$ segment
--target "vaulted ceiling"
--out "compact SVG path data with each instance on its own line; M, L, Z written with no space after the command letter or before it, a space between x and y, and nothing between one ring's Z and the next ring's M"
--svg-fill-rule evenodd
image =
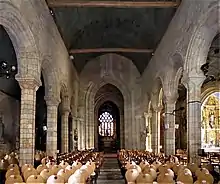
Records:
M176 7L157 8L159 7L131 8L97 7L85 7L63 6L50 6L56 23L61 35L68 50L74 57L73 63L78 71L81 72L86 63L93 58L105 53L106 51L82 53L75 53L75 49L87 49L110 48L141 49L146 51L142 52L130 51L123 52L117 51L117 53L131 59L136 66L140 73L142 73L147 65L166 30L170 22L176 11Z

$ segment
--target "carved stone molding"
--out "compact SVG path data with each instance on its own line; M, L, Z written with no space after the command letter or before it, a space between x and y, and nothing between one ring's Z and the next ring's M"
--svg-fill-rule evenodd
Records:
M52 96L45 96L44 98L46 102L47 106L57 106L57 108L60 102L61 102L60 98L59 98Z
M40 80L33 78L20 78L16 77L16 81L17 80L19 84L21 89L35 89L37 91L38 88L42 85Z

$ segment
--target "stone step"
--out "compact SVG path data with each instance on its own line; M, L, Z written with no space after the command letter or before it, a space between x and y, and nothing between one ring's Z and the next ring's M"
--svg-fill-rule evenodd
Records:
M98 179L97 184L125 184L125 181L123 180L99 180Z
M123 180L123 177L120 175L99 175L98 178L98 180Z
M101 168L100 170L100 174L102 172L119 172L120 174L120 169L118 168Z
M101 177L110 176L114 176L117 177L115 176L121 177L121 175L120 171L118 172L102 172L98 175Z
M117 157L114 157L110 158L109 155L107 155L108 157L105 158L102 167L100 168L100 172L98 177L97 184L125 184L125 182L122 175L121 176L121 171L119 167Z

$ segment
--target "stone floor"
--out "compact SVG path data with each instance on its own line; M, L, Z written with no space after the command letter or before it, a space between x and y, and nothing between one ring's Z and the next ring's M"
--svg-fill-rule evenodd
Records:
M125 184L125 182L121 174L121 172L118 163L117 159L117 155L115 154L105 154L104 158L104 162L102 167L101 167L99 176L98 177L97 184Z

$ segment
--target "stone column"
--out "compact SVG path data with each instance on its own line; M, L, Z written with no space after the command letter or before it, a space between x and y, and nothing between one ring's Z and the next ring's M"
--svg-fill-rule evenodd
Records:
M203 74L197 74L199 75L190 76L187 81L187 105L188 103L187 109L188 107L187 116L187 137L188 137L187 141L188 149L187 147L188 153L188 162L191 162L200 164L200 158L198 155L198 151L201 147L201 87L203 83L205 78Z
M78 118L78 124L77 122L78 130L78 149L83 150L85 149L85 127L83 118Z
M165 155L174 155L175 153L175 116L174 112L175 108L175 100L167 100L165 106L165 119L164 123L165 127L165 136L164 143Z
M54 156L56 156L57 150L57 126L58 106L60 102L60 99L57 99L53 97L45 97L45 99L47 106L47 132L46 149L47 155Z
M16 78L20 85L21 91L21 99L20 120L20 137L19 164L22 165L26 163L29 164L34 164L35 146L35 127L36 97L36 92L40 85L40 81L33 79L27 78L29 79L21 78Z
M81 134L81 149L85 150L86 148L86 139L85 132L86 134L85 126L85 122L83 118L78 119L80 120L81 130L80 128Z
M146 150L151 150L151 130L152 132L151 127L151 123L152 113L144 113L145 120L146 128L148 131L147 135L146 136Z
M151 142L152 147L152 151L155 153L159 153L160 151L160 111L163 109L160 107L153 107L152 120L152 144Z
M77 119L74 115L72 118L72 137L73 141L72 139L73 143L73 146L72 150L76 150L78 147L78 141L74 140L74 133L76 130L78 136L78 128L77 123Z
M78 117L77 120L77 132L78 138L77 142L78 150L81 150L82 149L81 138L81 123Z
M61 124L61 149L62 153L66 153L70 150L68 148L69 146L69 131L68 127L69 113L70 113L69 109L65 109L62 111Z
M90 126L89 124L89 144L88 148L91 149L92 149L96 146L94 146L95 140L95 125L94 120L92 121L93 123L92 122Z
M144 115L137 115L139 116L135 116L136 122L137 131L141 133L137 134L136 133L137 139L137 149L145 150L146 148L146 125L144 117Z

